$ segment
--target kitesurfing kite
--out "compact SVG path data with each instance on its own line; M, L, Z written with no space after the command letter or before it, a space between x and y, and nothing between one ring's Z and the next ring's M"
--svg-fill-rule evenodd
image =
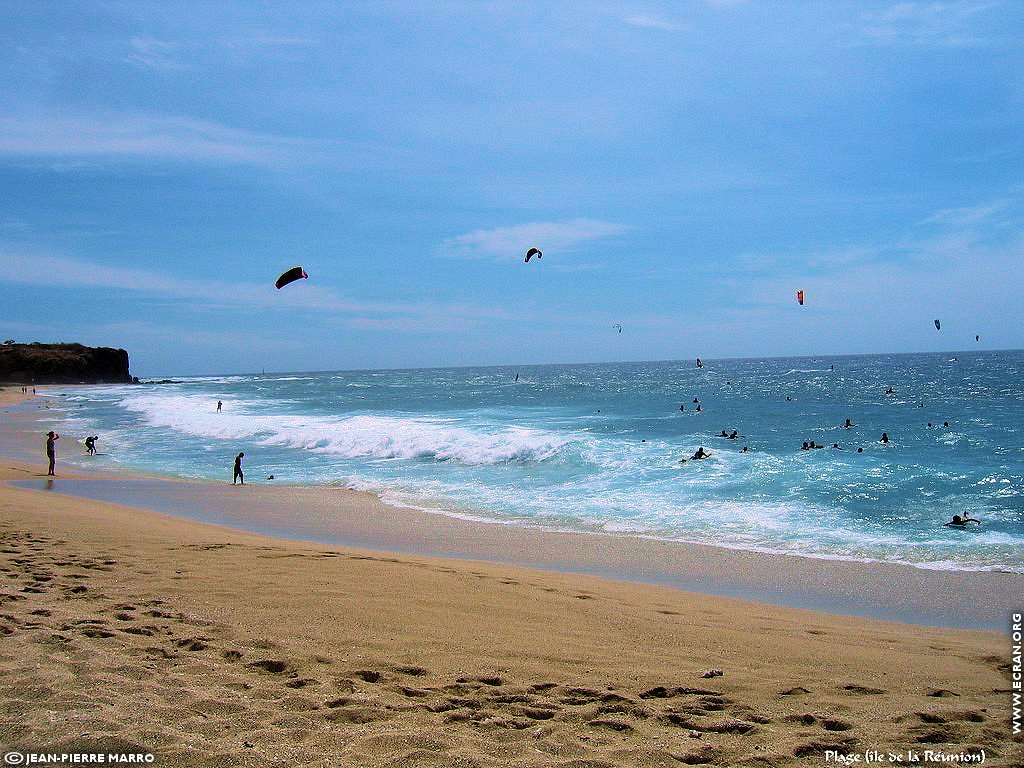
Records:
M796 293L798 303L802 306L804 305L804 291L799 289Z
M525 257L525 261L527 264L534 255L539 259L542 258L542 253L539 249L535 247L531 247L526 253Z
M275 287L279 289L299 279L307 279L308 275L301 266L296 266L281 274L275 283Z
M936 329L937 330L941 330L941 326L939 318L934 320L934 325Z
M618 329L618 333L622 334L622 328L621 324L615 323L612 327Z

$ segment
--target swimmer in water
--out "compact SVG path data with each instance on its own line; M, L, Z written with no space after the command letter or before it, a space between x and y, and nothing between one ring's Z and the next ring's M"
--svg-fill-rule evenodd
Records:
M709 457L712 455L710 453L704 450L703 446L700 446L693 456L689 457L692 460L701 460ZM683 463L687 461L687 457L680 460L680 463Z

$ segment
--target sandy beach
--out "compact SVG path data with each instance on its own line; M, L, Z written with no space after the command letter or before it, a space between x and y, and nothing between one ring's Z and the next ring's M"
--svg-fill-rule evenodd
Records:
M153 753L153 764L169 766L562 766L805 765L866 763L874 751L907 764L949 764L943 757L965 756L993 767L1020 764L1022 740L1010 738L1010 615L1002 631L934 627L818 612L640 582L636 564L657 550L633 549L611 536L598 547L587 536L498 529L450 519L425 527L422 515L386 507L370 495L352 492L186 483L177 515L12 485L12 481L45 481L45 464L17 455L0 463L1 602L0 617L0 745L24 753ZM869 594L900 611L932 610L945 588L965 591L964 604L998 588L1002 607L1020 599L1020 575L941 573L841 563L834 608ZM204 502L217 508L267 515L295 504L330 511L330 545L290 541L189 519ZM822 566L792 558L734 556L704 572L735 576L737 584L821 580ZM606 563L609 574L627 573L633 582L588 574L587 562ZM76 480L59 462L53 490ZM503 563L490 551L503 545L519 553ZM9 389L0 404L8 407L22 397ZM830 582L813 590L817 600L827 599ZM373 518L378 525L369 533L356 522Z

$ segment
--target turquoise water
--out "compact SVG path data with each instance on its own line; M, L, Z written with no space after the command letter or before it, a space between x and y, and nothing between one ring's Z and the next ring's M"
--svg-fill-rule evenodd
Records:
M321 373L185 378L180 383L57 390L55 408L65 440L98 433L101 456L74 455L62 440L60 460L96 467L113 465L184 477L230 480L233 456L243 450L248 482L334 485L374 491L391 503L497 522L573 530L614 532L736 548L830 558L893 561L934 568L1024 571L1024 352L1004 352L709 361L699 370L692 361ZM984 521L964 531L941 526L956 513ZM700 446L713 453L710 459L680 463ZM801 451L803 441L842 447ZM736 441L717 437L722 430L739 432Z

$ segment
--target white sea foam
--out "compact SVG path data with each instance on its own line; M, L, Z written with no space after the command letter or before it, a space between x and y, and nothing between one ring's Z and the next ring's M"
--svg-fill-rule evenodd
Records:
M429 459L475 465L544 461L551 458L570 441L568 437L544 430L516 427L462 427L450 419L367 414L341 417L299 415L272 411L274 404L225 399L223 412L216 413L206 396L161 394L127 397L123 406L140 415L147 426L169 429L188 436L219 440L250 441L259 445L298 449L347 458L402 459Z
M1017 570L1022 546L1017 524L1024 484L1018 469L1020 434L1016 389L996 395L990 365L967 390L959 377L951 391L944 374L922 379L918 362L900 367L886 361L844 361L842 377L830 377L825 369L799 369L799 361L722 364L733 386L684 366L631 365L521 371L519 387L511 386L507 372L451 371L365 372L187 379L180 386L71 388L50 406L69 419L59 431L67 437L99 433L108 456L102 460L185 476L223 477L233 454L244 447L253 473L273 471L284 482L348 484L373 490L392 502L453 515L513 524L620 534L835 559L904 561L932 568ZM845 451L798 452L801 439L835 440L837 425L849 415L862 427L841 437ZM984 520L981 530L953 533L940 525L955 512ZM695 395L702 397L714 423L676 409ZM915 408L881 396L878 381L890 381ZM725 425L743 427L741 442L714 438ZM699 444L715 453L711 460L681 463ZM926 430L923 422L956 418L956 430ZM897 438L887 447L875 442L883 430ZM998 374L1019 379L1020 368ZM753 452L744 456L737 450L748 442ZM919 400L934 410L916 410Z

